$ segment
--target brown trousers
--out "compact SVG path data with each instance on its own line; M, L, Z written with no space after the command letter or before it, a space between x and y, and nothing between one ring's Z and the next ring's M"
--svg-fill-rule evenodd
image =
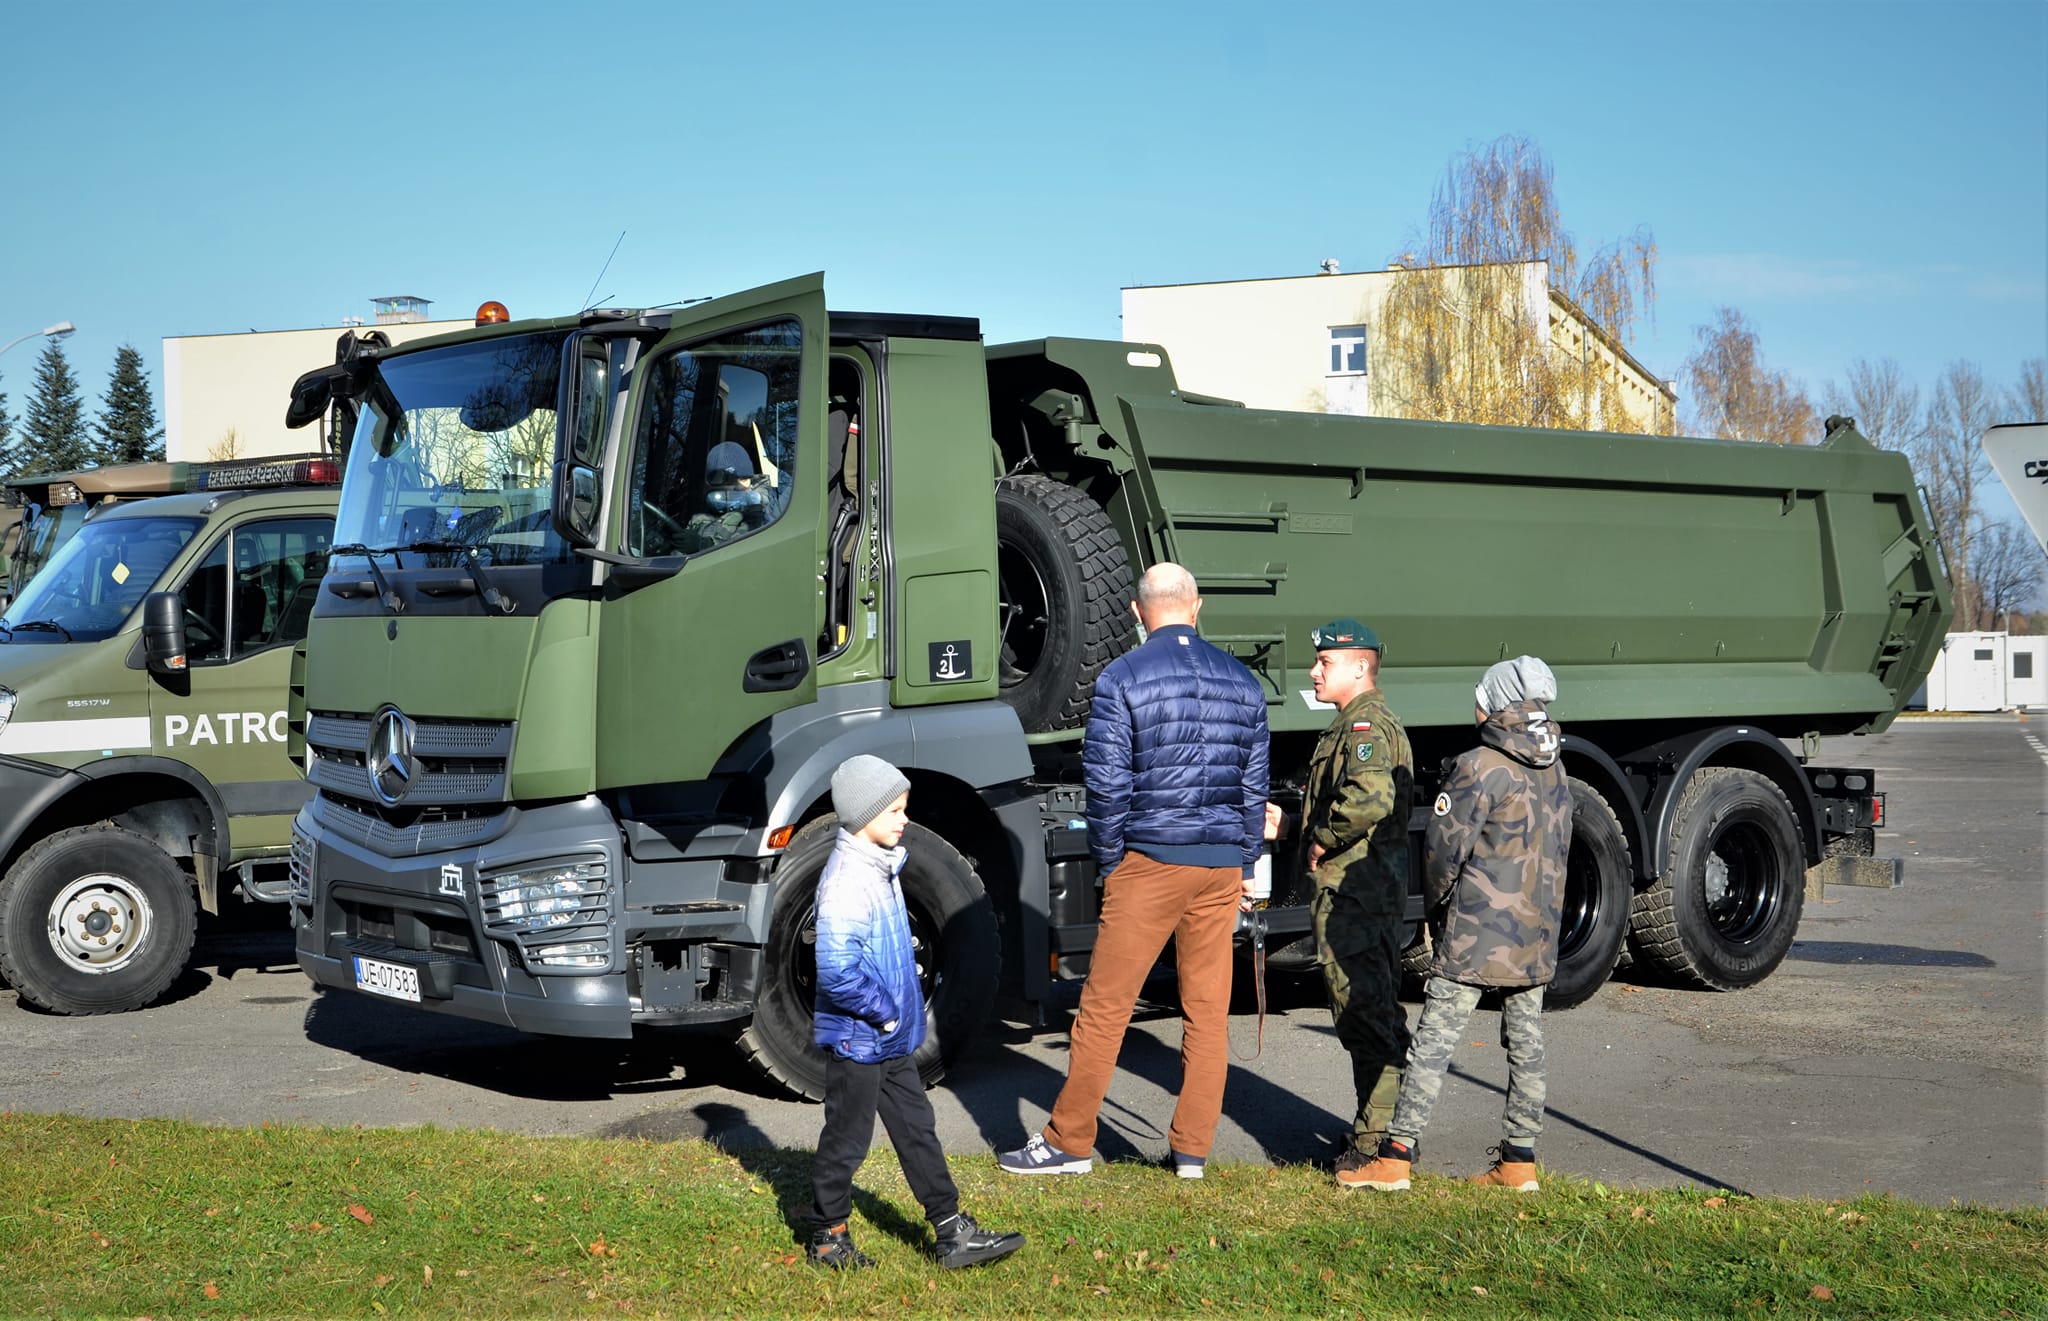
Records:
M1220 1117L1228 1067L1228 1020L1233 936L1242 884L1240 867L1208 868L1166 864L1129 851L1107 880L1096 945L1070 1036L1069 1073L1042 1135L1050 1145L1070 1155L1088 1156L1094 1148L1099 1110L1107 1092L1139 990L1170 936L1174 939L1183 1025L1182 1052L1183 1080L1169 1134L1172 1151L1206 1158Z

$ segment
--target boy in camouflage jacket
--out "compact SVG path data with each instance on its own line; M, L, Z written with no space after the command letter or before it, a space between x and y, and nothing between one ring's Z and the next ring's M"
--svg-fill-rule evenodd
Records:
M1542 992L1555 973L1563 885L1571 828L1572 796L1559 759L1560 733L1546 708L1556 695L1555 679L1541 659L1524 656L1492 666L1474 693L1482 745L1460 756L1435 802L1426 835L1425 880L1432 922L1439 925L1437 948L1394 1113L1377 1159L1360 1171L1338 1174L1344 1185L1390 1191L1408 1188L1410 1170L1454 1048L1485 988L1503 989L1502 1040L1510 1061L1510 1081L1496 1163L1470 1183L1537 1191L1534 1143L1539 1134L1546 1091L1541 1023Z

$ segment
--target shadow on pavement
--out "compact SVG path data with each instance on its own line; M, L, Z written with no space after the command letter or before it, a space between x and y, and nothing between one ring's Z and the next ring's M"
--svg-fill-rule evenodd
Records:
M1984 968L1997 966L1994 960L1978 953L1952 949L1930 949L1896 944L1820 941L1795 941L1786 957L1791 960L1830 964L1865 964L1907 966Z

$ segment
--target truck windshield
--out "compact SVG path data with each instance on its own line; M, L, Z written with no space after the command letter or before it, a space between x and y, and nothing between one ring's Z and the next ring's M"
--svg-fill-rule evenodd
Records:
M133 517L87 522L57 550L0 618L0 642L27 643L100 640L115 634L202 525L197 518Z
M350 546L399 551L399 568L446 566L475 552L487 564L521 565L568 561L571 551L552 528L551 503L558 382L566 331L496 338L395 357L382 364L365 391L350 451L336 530L337 560L360 559L345 552Z

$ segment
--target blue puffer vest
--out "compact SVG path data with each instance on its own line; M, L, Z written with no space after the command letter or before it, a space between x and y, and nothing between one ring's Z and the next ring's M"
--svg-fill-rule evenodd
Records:
M1106 875L1129 849L1174 865L1241 866L1248 877L1260 851L1268 786L1269 741L1264 691L1240 661L1201 639L1192 626L1170 624L1151 633L1145 643L1111 663L1097 679L1083 749L1090 845L1099 870Z
M907 856L904 849L884 849L842 829L819 883L816 912L816 991L814 1007L814 1043L828 1052L863 1063L875 1063L914 1053L925 1040L925 1009L898 875Z

